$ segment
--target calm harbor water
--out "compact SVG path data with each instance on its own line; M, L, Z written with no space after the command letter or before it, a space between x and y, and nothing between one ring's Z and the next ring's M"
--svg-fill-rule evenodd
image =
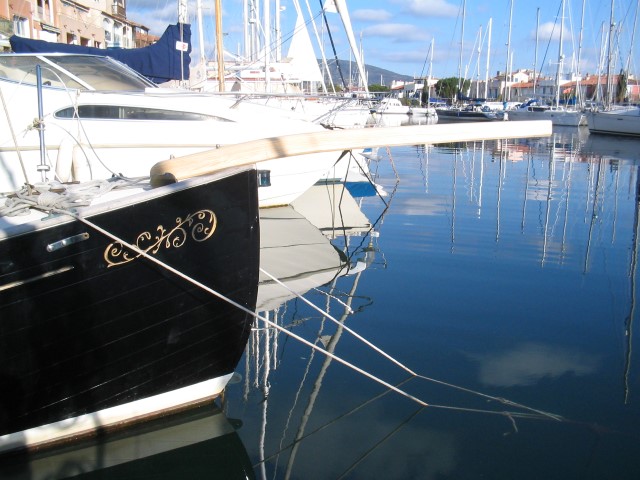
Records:
M640 385L637 328L640 180L640 140L590 136L585 129L556 129L550 138L497 141L386 149L371 153L371 168L380 196L362 184L316 186L291 207L262 211L262 278L258 303L264 321L259 321L219 410L204 409L142 431L136 447L124 442L113 460L101 453L102 469L76 460L72 453L58 462L21 469L19 478L64 478L86 472L82 478L430 479L637 479L640 475ZM126 457L144 449L144 460L128 470ZM302 300L270 278L268 272L304 296Z
M340 209L333 244L346 258L353 271L337 270L333 281L305 293L305 298L330 312L337 324L296 298L268 312L271 321L406 392L408 398L270 327L255 332L239 372L243 380L229 387L225 407L228 416L243 421L238 432L259 478L335 479L339 478L430 479L636 479L640 473L640 379L634 325L636 318L640 141L591 136L584 129L557 129L551 138L390 149L378 152L379 160L370 165L387 196L353 197L373 228L355 229L346 200ZM346 330L346 326L373 343L417 376L377 353ZM326 196L340 197L332 187L325 187ZM314 216L315 225L331 230Z

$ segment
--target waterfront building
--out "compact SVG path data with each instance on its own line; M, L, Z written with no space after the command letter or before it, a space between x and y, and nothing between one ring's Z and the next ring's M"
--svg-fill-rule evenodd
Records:
M10 2L0 2L0 46L4 49L8 49L8 38L13 35L34 39L99 48L131 48L149 45L158 39L149 33L149 28L126 18L126 0L14 0Z

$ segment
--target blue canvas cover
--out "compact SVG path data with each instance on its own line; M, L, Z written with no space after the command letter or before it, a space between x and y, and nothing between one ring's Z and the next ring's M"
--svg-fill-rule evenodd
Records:
M104 49L24 38L14 35L10 37L10 43L14 53L64 53L87 54L112 57L129 66L155 83L161 83L171 80L188 80L191 48L191 30L189 24L176 24L168 26L158 42L146 47L131 49L124 49L118 48Z

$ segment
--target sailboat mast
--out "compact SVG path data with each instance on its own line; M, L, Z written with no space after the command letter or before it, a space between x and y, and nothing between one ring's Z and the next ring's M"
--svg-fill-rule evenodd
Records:
M329 68L326 57L324 49L324 45L320 37L309 2L308 0L305 0L311 23L313 27L314 32L320 51L322 62L323 67L325 70L325 72L329 72ZM321 82L324 93L328 93L324 73L323 73ZM332 77L331 75L328 75L331 88L332 92L335 93L335 88ZM294 0L294 5L298 4L298 0Z
M203 21L202 6L202 0L197 0L196 3L197 14L198 28L199 56L199 63L200 67L205 68L205 74L206 72L206 61L204 43Z
M562 0L561 5L562 5L560 19L560 32L559 43L558 64L556 77L555 94L555 105L559 107L560 99L560 85L562 72L563 62L564 57L562 47L564 32L564 24L565 2L566 1Z
M458 94L462 93L462 88L463 84L461 72L462 64L463 47L464 37L464 31L466 12L466 0L463 0L462 11L461 34L460 47L458 67Z
M511 45L511 29L512 25L513 5L513 0L511 0L510 3L509 26L508 30L507 47L506 63L505 74L505 85L504 89L505 93L505 99L507 102L510 101L510 87L508 83L510 75L510 67Z
M319 0L322 11L322 15L323 17L324 23L330 42L334 56L335 61L337 70L341 80L343 88L347 88L344 78L340 65L334 41L330 30L328 21L326 15L326 11L325 7L322 2L322 0Z
M631 39L630 43L629 52L626 63L625 70L628 77L630 69L630 64L633 54L633 50L634 46L638 15L638 11L640 8L640 0L638 0L636 5L636 9L634 17L634 22L633 26Z
M536 70L537 66L538 49L539 31L539 25L540 9L538 6L537 10L536 31L535 49L533 69L533 94L535 98L535 94L536 96L537 78Z
M263 0L263 24L264 46L264 65L265 85L264 83L265 92L270 92L270 80L271 82L270 68L272 48L271 39L271 29L270 6L270 0Z
M250 43L249 30L250 21L249 10L249 0L243 0L243 55L245 60L250 58L250 51L249 47Z
M187 24L189 23L188 19L187 6L187 1L185 0L178 0L178 22L183 24Z
M607 74L606 72L607 92L605 106L608 107L612 104L612 90L611 67L612 45L613 39L615 26L614 19L614 0L611 0L610 23L609 28L610 26L609 34L607 52Z
M490 58L491 35L492 33L492 18L490 18L488 23L487 42L487 51L486 62L485 77L484 98L488 98L488 86L489 80Z
M434 41L435 41L434 37L432 37L430 49L429 70L427 84L428 91L427 102L427 106L429 106L430 105L432 76L432 66L434 50Z
M583 43L584 18L585 12L586 0L583 0L582 5L581 20L581 24L579 38L579 42L577 60L577 74L576 93L577 99L580 104L584 104L581 91L580 82L582 77L581 72L581 55Z
M282 58L282 48L281 25L281 0L275 0L275 6L274 10L275 16L275 21L274 25L275 29L274 31L275 35L275 55L274 62L280 62Z
M222 13L221 0L215 0L215 16L216 36L218 81L219 91L224 92L225 91L224 72L224 54L222 24Z
M345 0L334 0L334 3L343 24L351 50L355 58L359 73L360 76L366 84L366 74L359 55L357 45L354 37L349 14ZM365 83L364 88L365 92L368 93L368 88Z
M480 63L482 44L482 24L479 28L478 41L477 57L476 78L476 98L480 97L479 85L480 83Z

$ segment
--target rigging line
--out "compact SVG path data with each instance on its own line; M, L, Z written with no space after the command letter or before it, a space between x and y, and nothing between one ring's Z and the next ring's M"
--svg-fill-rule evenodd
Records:
M77 89L70 89L56 70L48 66L42 66L43 69L55 76L64 88L64 91L67 95L74 111L75 118L79 127L86 139L86 143L97 160L105 169L114 175L118 176L122 176L113 171L103 162L98 154L95 150L87 134L81 117L78 110L77 96L72 95L71 90L77 91ZM93 168L81 140L68 130L57 124L53 124L71 137L71 138L77 145L81 149L84 156L88 163L88 164L93 176ZM21 85L27 74L24 77L20 82Z
M320 369L308 398L307 404L303 411L299 425L294 438L299 438L304 435L305 430L321 389L324 378L332 362L332 358L326 357L322 363ZM347 308L343 310L338 327L330 337L329 340L323 343L327 352L334 353L339 341L342 336L344 322L349 318L350 314ZM299 443L292 447L287 466L285 478L289 478L293 463L300 445ZM350 291L351 295L355 294L359 282L360 274L356 275ZM336 282L334 281L331 287L335 287ZM322 323L324 326L324 317ZM329 306L327 304L327 312Z
M295 395L293 403L290 408L286 423L281 436L278 453L282 452L290 446L283 447L287 431L292 420L294 411L302 394L303 387L310 372L312 363L315 358L315 351L312 351L310 355L301 381ZM316 336L319 339L324 328L324 318Z
M470 389L422 375L415 372L376 346L346 325L339 325L359 340L402 369L414 377L470 393L508 405L536 412L537 414L544 415L557 420L563 417L546 412L503 398L494 396ZM260 267L261 272L266 275L294 295L313 309L324 315L334 323L339 324L338 320L328 313L321 309L304 297L299 295L288 286Z
M330 42L333 51L337 69L343 88L347 88L344 78L340 65L340 63L333 38L326 15L325 9L323 3L322 5L322 0L320 0L321 11L325 26Z
M354 414L381 398L389 394L392 390L388 389L383 392L376 395L361 403L355 407L343 413L310 431L299 438L295 439L285 446L268 457L262 460L262 462L266 462L278 456L285 450L291 448L295 445L341 421L341 420ZM398 388L405 383L409 382L413 377L409 377L396 384ZM252 466L255 468L260 464L260 462Z
M532 415L534 417L540 416L550 418L559 421L565 420L563 416L537 409L512 401L503 397L498 397L490 395L477 391L429 377L421 375L417 375L418 378L458 390L473 394L507 405L535 412L535 414L518 413L517 415L525 417ZM475 411L484 412L485 410L468 409L459 407L450 407L439 405L436 408L458 409L464 411ZM494 412L497 413L508 413L506 412Z
M336 478L339 480L344 478L351 472L363 461L379 447L392 437L408 424L409 424L411 420L423 411L424 407L420 407L414 412L410 415L402 422L391 431L373 445L367 450L348 468L339 476Z
M624 322L625 326L626 348L624 359L623 379L624 405L629 404L630 391L629 378L631 367L633 336L633 321L635 316L636 298L636 271L638 263L638 246L640 231L639 213L640 203L639 197L640 195L640 184L636 186L636 202L634 214L635 231L632 242L633 248L631 252L631 266L629 274L630 280L630 310ZM638 182L640 171L638 168L636 175L636 182Z
M299 438L294 440L288 445L275 452L261 461L266 462L280 455L283 451L332 426L345 418L350 416L385 396L389 394L392 390L389 389L365 401L353 408L339 415L335 418L323 424ZM475 409L434 404L430 404L429 407L472 413L486 413L496 415L502 415L510 419L511 423L515 425L514 417L526 419L548 419L548 415L529 414L518 412L500 412L491 410ZM395 385L399 387L415 378L411 376ZM259 463L253 466L259 466ZM517 432L517 427L514 427Z
M410 374L417 377L419 375L370 342L346 325L341 325L344 329L371 348L382 355L393 363L394 363ZM307 299L302 296L298 296L291 288L272 275L260 267L260 271L276 282L278 284L301 299L305 303L315 310L324 315L336 324L340 322L327 312L325 312Z
M406 392L341 358L323 349L294 333L247 308L197 280L188 276L166 263L154 257L130 243L74 212L65 209L51 208L45 210L67 215L92 228L137 253L141 256L181 278L237 308L269 325L305 345L329 357L368 378L423 406L429 406L428 403ZM463 387L454 386L460 390L467 391L514 406L535 412L560 421L562 416L555 415L537 410L514 402L474 391ZM421 378L428 378L414 373L410 370L376 347L372 346L375 350L380 351L382 355L388 358L416 377ZM317 307L293 292L296 296L317 310ZM333 321L338 322L330 314L321 311L325 316ZM281 284L277 279L264 270L259 270ZM352 332L347 326L342 325L347 331ZM361 338L357 333L353 333L357 338ZM370 344L367 340L362 339L365 343ZM448 385L444 382L436 382ZM282 283L285 288L290 289Z
M71 211L62 209L53 208L49 211L68 215L92 228L135 252L141 256L181 278L237 308L270 326L284 333L292 338L309 347L316 350L372 380L423 406L428 406L428 403L396 387L353 364L323 349L294 333L262 316L197 280L188 276L166 263L154 257L130 243L109 232L91 221Z
M542 420L547 420L551 419L559 421L565 421L564 417L558 416L550 416L544 412L540 413L530 413L507 411L500 411L454 406L434 404L430 404L429 407L434 408L457 411L457 412L476 413L480 413L496 415L505 416L511 419L516 418Z
M326 292L322 290L321 291L318 287L314 287L312 290L321 295L324 295L328 299L336 301L339 305L347 309L348 309L349 313L353 313L353 309L344 302L334 294L330 292ZM345 291L340 293L345 294Z
M541 71L545 64L546 59L549 52L551 41L555 31L557 21L560 15L561 5L560 5L556 14L556 20L554 23L552 30L549 35L549 39L548 40L547 45L542 61L540 65L541 65L540 71Z

